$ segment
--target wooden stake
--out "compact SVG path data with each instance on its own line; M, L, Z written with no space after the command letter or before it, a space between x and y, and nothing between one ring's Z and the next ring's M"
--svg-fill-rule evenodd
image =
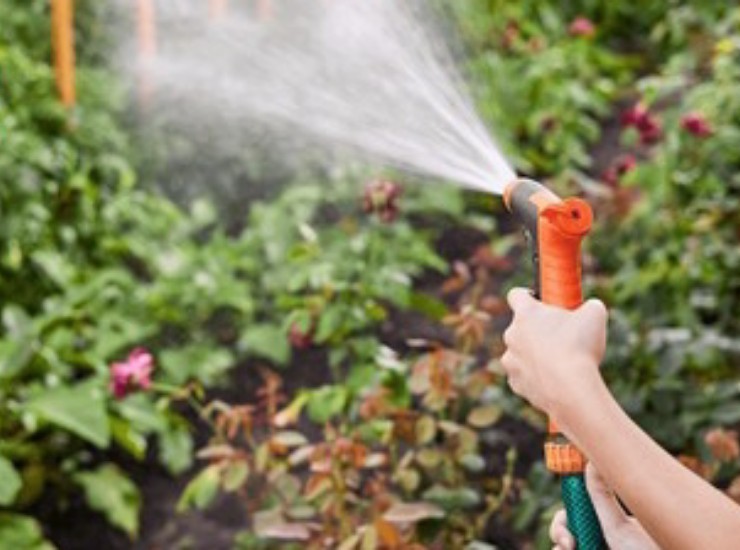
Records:
M73 0L52 0L51 4L52 12L52 38L55 74L57 87L61 102L67 107L71 108L76 103L75 74L74 25L74 7Z
M152 94L153 88L150 77L148 64L155 57L157 50L155 11L153 0L138 0L137 5L137 30L139 49L139 98L141 106L145 106L149 101Z

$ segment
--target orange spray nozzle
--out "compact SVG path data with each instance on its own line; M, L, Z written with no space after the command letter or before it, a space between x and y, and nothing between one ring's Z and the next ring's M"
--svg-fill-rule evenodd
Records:
M590 231L593 220L593 213L588 203L578 198L561 199L539 183L528 179L519 179L508 185L503 193L506 206L519 220L524 226L533 244L533 257L536 273L536 292L545 303L569 309L577 308L582 303L581 282L581 240Z

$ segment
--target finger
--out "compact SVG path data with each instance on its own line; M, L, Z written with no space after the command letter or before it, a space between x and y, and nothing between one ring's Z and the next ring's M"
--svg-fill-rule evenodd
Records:
M515 360L513 354L508 350L501 356L500 363L504 371L508 376L511 372L515 364Z
M523 394L523 389L520 378L514 374L510 374L507 378L507 382L511 390L517 395L522 396Z
M502 338L503 342L507 349L512 347L512 344L514 340L514 337L513 326L510 325L503 334Z
M619 504L613 493L590 462L586 469L586 484L596 512L604 531L608 532L612 531L628 519L625 512Z
M532 296L530 290L523 288L514 288L507 294L507 300L513 312L515 313L523 311L536 302L536 301Z
M549 533L551 541L556 544L556 548L563 550L574 550L576 546L576 541L570 532L567 527L567 516L565 510L561 509L554 516L550 526Z
M601 300L595 299L590 299L585 302L579 308L592 322L602 324L606 323L608 316L608 312L606 306Z

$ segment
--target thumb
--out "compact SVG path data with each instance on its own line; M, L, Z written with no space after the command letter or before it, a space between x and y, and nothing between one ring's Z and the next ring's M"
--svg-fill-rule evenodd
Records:
M590 462L586 468L586 485L596 512L604 532L606 536L622 523L627 521L627 515L616 499L613 492L608 488L603 479Z

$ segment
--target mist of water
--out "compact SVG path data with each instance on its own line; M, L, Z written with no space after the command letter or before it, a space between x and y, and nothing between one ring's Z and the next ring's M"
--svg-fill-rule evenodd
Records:
M298 135L331 151L350 151L374 162L453 182L476 190L499 194L515 175L478 116L443 35L425 1L404 0L276 0L271 19L261 20L235 9L219 19L209 21L201 2L169 0L157 4L159 50L144 67L136 66L136 71L146 71L159 102L175 106L181 120L219 120L226 137L231 126L260 139L295 140Z

